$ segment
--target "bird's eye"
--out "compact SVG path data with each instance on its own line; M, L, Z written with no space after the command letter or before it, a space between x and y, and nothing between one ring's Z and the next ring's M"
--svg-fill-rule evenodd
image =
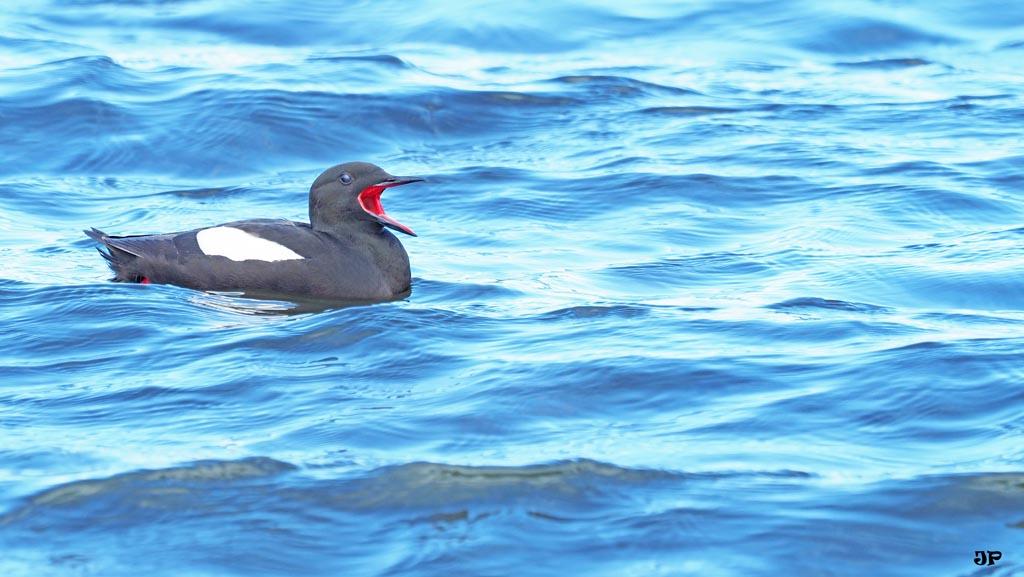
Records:
M338 179L341 183L347 185L352 183L353 179L350 174L346 172L343 172L339 175Z

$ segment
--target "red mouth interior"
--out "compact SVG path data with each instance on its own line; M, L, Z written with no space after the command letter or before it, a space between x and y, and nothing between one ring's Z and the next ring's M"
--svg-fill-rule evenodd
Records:
M359 194L358 199L360 206L369 214L373 216L383 224L389 225L405 233L413 236L417 236L412 229L393 218L385 212L380 198L383 191L392 186L396 186L403 183L398 182L394 183L389 183L385 182L367 187Z

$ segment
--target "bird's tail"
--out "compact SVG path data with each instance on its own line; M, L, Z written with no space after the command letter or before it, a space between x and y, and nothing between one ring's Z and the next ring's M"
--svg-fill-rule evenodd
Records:
M137 279L138 275L131 273L128 269L128 264L137 257L125 251L118 249L110 244L108 240L111 236L102 231L93 227L89 230L82 230L89 237L103 245L102 247L96 247L97 250L106 261L111 270L116 275L111 280L119 282L140 282Z

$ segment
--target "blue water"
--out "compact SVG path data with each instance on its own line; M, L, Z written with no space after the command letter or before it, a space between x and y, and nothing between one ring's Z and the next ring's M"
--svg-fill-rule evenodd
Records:
M0 576L498 575L722 576L1024 575L1024 3L991 1L694 2L680 3L311 2L35 0L3 3L0 14ZM305 218L308 186L323 168L348 160L366 160L428 182L387 192L384 206L421 236L402 238L412 260L413 292L401 302L321 310L166 286L114 284L83 227L124 234L178 231L250 217ZM1003 552L992 569L974 565L976 549Z

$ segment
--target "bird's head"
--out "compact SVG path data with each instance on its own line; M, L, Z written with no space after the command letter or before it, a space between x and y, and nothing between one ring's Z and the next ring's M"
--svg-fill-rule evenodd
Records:
M345 226L346 222L372 222L416 237L412 229L392 217L385 212L381 202L381 195L386 189L423 180L415 177L398 177L391 175L376 165L364 162L349 162L334 166L324 171L312 184L309 197L309 213L311 226L317 230L328 230L337 226Z

